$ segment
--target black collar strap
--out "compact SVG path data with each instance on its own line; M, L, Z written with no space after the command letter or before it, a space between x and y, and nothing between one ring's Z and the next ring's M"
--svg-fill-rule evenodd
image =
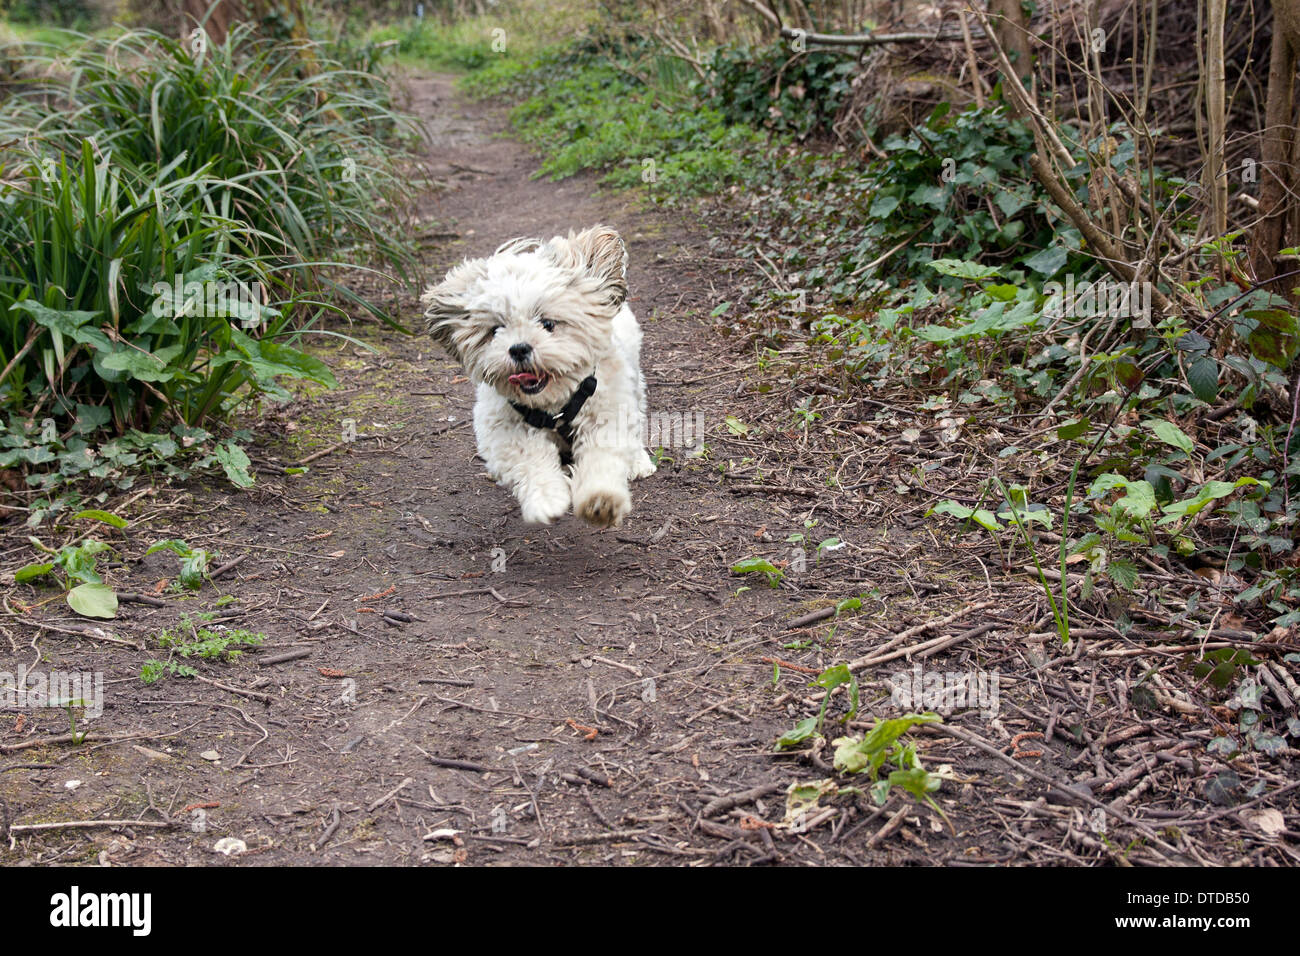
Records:
M520 413L526 423L534 428L545 429L554 429L561 438L571 446L573 434L573 423L585 403L596 390L597 382L595 376L591 374L582 381L573 395L557 415L553 415L540 408L530 407L512 401L511 405ZM562 460L566 457L562 452Z

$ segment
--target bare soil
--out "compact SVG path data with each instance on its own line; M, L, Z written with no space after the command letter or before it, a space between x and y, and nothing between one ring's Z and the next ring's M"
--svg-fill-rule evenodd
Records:
M0 863L149 865L548 864L936 864L1295 863L1294 750L1271 760L1209 756L1205 746L1225 716L1181 666L1180 631L1128 633L1086 616L1070 649L1055 636L1040 585L987 566L988 541L939 538L926 513L949 448L899 437L914 409L892 394L847 401L807 429L792 415L802 384L764 376L748 338L709 319L731 283L700 219L598 191L592 179L534 180L535 158L506 136L496 109L461 99L445 75L411 79L412 109L428 124L432 172L448 186L425 197L419 234L431 280L463 256L489 254L501 241L608 222L629 246L632 305L643 325L651 410L707 423L702 449L667 446L657 475L634 484L634 513L621 529L595 530L570 517L546 529L523 525L512 498L484 475L468 424L473 392L459 369L427 341L364 325L350 330L379 351L332 339L319 349L341 382L255 419L257 486L245 493L213 480L152 487L106 503L131 521L109 580L132 600L100 627L67 614L61 601L0 618L2 669L102 671L106 706L80 745L67 740L68 716L53 708L4 714L0 737ZM861 687L861 710L847 725L848 688L837 688L825 715L825 737L859 733L910 708L890 697L889 677L899 671L997 676L997 706L945 708L944 724L910 734L927 768L948 776L934 797L942 816L897 788L877 807L866 779L835 774L827 743L778 752L773 742L821 706L814 675L850 661ZM234 661L192 661L203 678L138 679L144 661L165 656L157 636L200 610L267 638ZM166 536L221 552L218 565L242 559L192 598L159 584L176 576L176 558L143 551ZM7 526L0 544L5 571L31 561L23 527ZM787 812L791 785L835 781L802 815ZM756 555L784 569L776 587L730 567ZM1163 668L1159 694L1132 693L1149 667ZM10 597L30 606L50 593L23 584ZM830 617L838 601L861 595L862 609ZM416 299L400 303L411 328L420 322ZM222 838L242 840L244 852L214 852ZM358 440L338 444L350 418ZM308 458L305 475L283 473Z

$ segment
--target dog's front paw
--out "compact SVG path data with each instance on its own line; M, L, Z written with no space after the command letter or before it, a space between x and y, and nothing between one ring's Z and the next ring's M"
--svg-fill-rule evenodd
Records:
M641 450L635 460L630 470L629 479L637 479L647 477L656 472L656 466L654 462L644 450Z
M575 513L589 523L598 527L618 527L631 510L631 497L626 488L589 491L582 500L575 503Z
M531 488L520 491L518 498L521 508L521 515L526 524L549 525L566 513L571 503L570 493L567 484L558 483L544 488Z

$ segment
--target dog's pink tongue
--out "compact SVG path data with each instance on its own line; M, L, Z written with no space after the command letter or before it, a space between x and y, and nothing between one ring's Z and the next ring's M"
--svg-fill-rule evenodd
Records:
M517 373L509 376L509 381L513 384L524 386L531 386L536 384L539 380L535 374L529 373Z

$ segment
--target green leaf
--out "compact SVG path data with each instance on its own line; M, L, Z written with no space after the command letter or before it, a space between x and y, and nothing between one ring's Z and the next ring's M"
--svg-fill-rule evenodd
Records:
M1107 574L1111 581L1126 590L1132 591L1138 582L1139 574L1136 564L1130 560L1116 558L1111 560L1107 568Z
M154 543L146 552L146 557L163 550L167 550L172 552L183 558L188 556L192 551L189 545L184 541L180 539L167 539Z
M769 586L775 588L783 577L783 572L769 561L758 557L743 559L730 567L731 573L738 574L763 573L768 577Z
M1144 518L1151 514L1157 504L1154 488L1150 483L1144 480L1124 482L1125 495L1115 502L1114 507L1138 519Z
M287 373L295 377L304 378L330 388L337 388L337 381L330 369L324 362L297 349L268 340L260 340L261 356L290 371Z
M22 568L15 572L15 583L23 583L48 574L52 571L55 565L52 563L33 563Z
M1280 755L1286 751L1286 743L1283 738L1275 735L1261 733L1254 736L1251 741L1256 751L1272 756Z
M972 261L952 259L939 259L927 263L929 267L943 275L975 281L984 280L1001 275L1001 270L996 267L987 267Z
M330 387L338 385L335 378L324 363L293 348L267 340L254 339L233 326L229 326L230 347L211 360L211 366L218 367L229 364L242 364L255 382L264 390L269 390L278 376L308 379Z
M1091 427L1091 420L1088 416L1083 418L1058 426L1057 433L1058 440L1072 440L1088 432Z
M1002 526L998 521L997 516L985 509L973 509L951 500L939 503L927 513L927 516L937 514L947 514L962 520L972 520L988 531L1002 531Z
M111 549L108 544L91 539L76 547L66 547L59 550L55 564L62 568L69 578L87 583L101 583L101 578L95 569L97 554Z
M254 483L254 479L249 471L251 463L245 452L232 442L226 441L217 446L215 450L215 456L223 468L227 477L232 483L241 488L250 488Z
M1189 364L1187 370L1187 377L1188 383L1194 395L1203 402L1210 403L1218 397L1219 381L1219 367L1217 361L1209 355L1202 355Z
M897 196L887 195L877 195L871 206L868 214L870 218L879 219L887 218L896 210L899 205L900 201Z
M887 780L891 786L898 786L911 794L918 799L924 798L928 793L939 789L942 784L942 778L928 772L920 767L914 767L909 769L892 771Z
M815 734L818 721L817 717L811 717L799 722L796 727L781 736L776 743L777 749L789 749L810 738Z
M75 420L71 430L75 433L87 436L107 424L111 418L111 409L103 405L87 405L79 403L76 406Z
M1166 420L1149 419L1143 423L1145 428L1157 438L1166 444L1179 449L1190 455L1194 452L1194 442L1178 426L1171 422Z
M210 556L206 550L199 549L182 559L180 576L180 580L183 586L191 590L201 589L208 567Z
M1048 246L1032 256L1022 260L1022 265L1047 278L1056 274L1066 263L1068 256L1068 251L1059 246Z
M830 691L843 684L849 684L850 702L850 710L840 721L846 722L856 716L859 704L859 688L855 677L846 664L839 664L825 670L813 681L814 685L825 688L828 692L823 701L822 712L823 714L830 699Z
M28 312L37 323L51 330L67 336L75 341L82 341L83 327L101 315L98 311L57 310L43 305L33 300L28 299L12 304L11 309L20 309Z
M151 353L143 352L131 347L125 347L106 355L100 356L100 366L105 369L122 372L139 381L152 382L164 382L176 377L177 370L168 366L164 360Z
M1209 679L1211 683L1220 689L1226 689L1236 678L1240 667L1258 666L1261 662L1244 649L1223 648L1207 652L1201 660L1193 663L1192 670L1195 677L1199 680Z
M1028 201L1016 193L1010 190L1004 190L998 193L994 201L1007 218L1013 216L1027 205Z
M893 746L902 735L915 725L943 721L937 714L927 712L922 714L909 713L897 718L879 721L865 737L860 740L853 738L841 738L833 742L837 747L833 760L834 768L842 772L853 773L868 771L873 779L888 755L887 750Z
M99 583L86 583L78 586L69 591L66 597L67 602L74 611L84 616L99 618L115 618L118 606L117 594L109 586Z
M1287 368L1300 349L1300 332L1297 328L1297 318L1286 311L1278 309L1246 311L1243 316L1256 322L1256 328L1248 335L1248 344L1253 356L1281 368Z
M871 755L861 750L861 739L850 737L835 739L836 749L833 758L833 765L836 770L842 773L859 773L869 768L871 761Z
M1226 497L1239 488L1249 485L1260 485L1266 490L1270 487L1268 483L1253 478L1243 477L1232 483L1220 481L1210 481L1201 486L1192 497L1165 506L1160 510L1167 515L1156 523L1160 525L1166 525L1195 515L1217 500Z
M115 528L122 529L128 527L128 522L117 515L101 510L91 509L81 511L73 516L73 520L88 519L92 519L109 525Z
M724 423L729 431L734 435L743 437L748 435L750 426L742 421L732 416L724 416Z

